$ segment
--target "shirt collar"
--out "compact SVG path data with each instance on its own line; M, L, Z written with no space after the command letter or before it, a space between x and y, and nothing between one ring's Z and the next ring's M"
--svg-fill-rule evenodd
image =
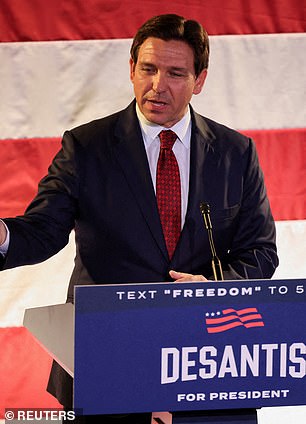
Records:
M191 117L189 105L186 113L181 120L174 125L170 128L166 128L157 124L151 122L147 120L140 110L136 102L136 112L142 131L144 135L144 141L147 147L157 138L159 133L163 130L170 130L170 129L176 133L179 139L187 149L190 147L190 137L187 137L188 130L191 123Z

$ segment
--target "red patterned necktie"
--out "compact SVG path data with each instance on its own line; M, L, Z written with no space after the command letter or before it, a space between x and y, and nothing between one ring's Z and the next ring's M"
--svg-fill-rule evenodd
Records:
M168 251L169 257L171 259L177 244L181 230L181 192L179 168L176 158L172 150L174 143L178 136L172 130L165 130L160 132L159 136L160 140L160 151L157 165L156 192L157 202L164 235Z

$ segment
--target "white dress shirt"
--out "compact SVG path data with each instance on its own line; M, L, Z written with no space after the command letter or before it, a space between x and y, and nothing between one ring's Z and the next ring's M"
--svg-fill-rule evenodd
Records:
M3 256L5 256L8 250L10 237L9 231L5 223L1 220L0 220L4 225L6 229L6 235L7 233L6 239L2 245L0 245L0 254Z
M176 133L178 137L173 146L173 151L176 157L179 167L181 187L181 214L182 218L181 227L184 225L187 208L189 187L190 154L191 126L191 117L189 107L187 112L182 119L170 128L166 128L148 121L141 112L137 104L136 107L136 112L139 120L150 169L153 183L156 192L156 173L160 147L160 141L158 135L162 130L171 130Z

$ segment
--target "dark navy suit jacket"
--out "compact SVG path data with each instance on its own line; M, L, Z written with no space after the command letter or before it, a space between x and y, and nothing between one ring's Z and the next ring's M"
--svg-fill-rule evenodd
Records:
M173 258L169 260L160 222L154 190L141 132L135 111L135 100L126 109L105 118L83 125L65 133L62 142L62 148L54 159L47 176L40 182L38 194L28 208L24 216L5 220L10 231L11 241L3 269L42 261L59 251L67 244L71 230L75 228L76 250L75 266L71 279L68 294L68 301L73 299L73 286L77 284L99 284L139 282L161 282L170 280L168 273L170 269L212 277L211 252L199 205L204 201L210 204L215 246L223 266L225 279L270 278L278 263L275 244L275 228L254 144L250 139L191 110L192 123L189 195L185 224ZM58 397L65 404L65 390L58 389Z

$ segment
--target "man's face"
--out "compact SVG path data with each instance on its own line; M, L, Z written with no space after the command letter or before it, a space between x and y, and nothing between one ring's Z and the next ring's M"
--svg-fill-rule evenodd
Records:
M193 94L197 94L201 92L207 73L204 69L196 79L194 67L194 53L190 46L185 42L176 40L165 41L161 39L152 37L145 40L143 44L140 46L137 63L130 59L130 77L134 86L134 90L137 103L142 113L149 121L165 127L171 127L183 117Z

